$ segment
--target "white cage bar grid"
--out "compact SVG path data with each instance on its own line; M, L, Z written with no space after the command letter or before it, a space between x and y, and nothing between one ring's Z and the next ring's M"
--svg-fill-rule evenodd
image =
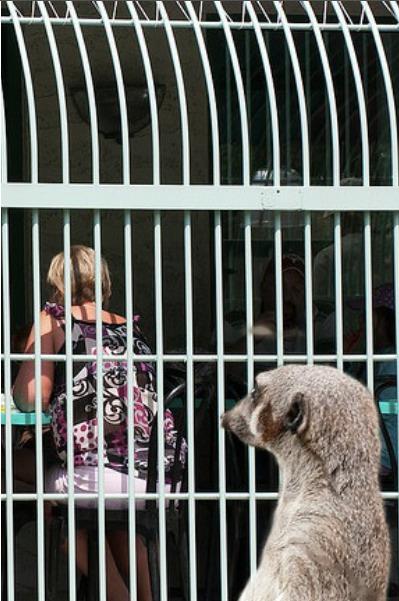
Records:
M7 569L8 599L15 600L14 571L13 504L15 500L37 500L38 537L37 544L38 599L45 600L44 501L65 499L68 503L69 553L69 599L75 600L75 501L83 497L70 490L68 495L47 494L44 489L41 439L41 362L48 359L66 363L69 424L72 420L72 363L93 357L72 356L70 274L65 270L66 309L67 313L65 355L41 354L39 328L41 302L40 283L40 209L63 209L63 249L69 267L71 210L80 209L84 198L85 208L93 210L93 235L96 260L96 332L101 340L101 209L124 209L125 287L129 348L127 355L115 359L128 362L129 411L132 407L133 362L141 359L133 354L132 210L153 210L156 352L146 358L157 363L159 492L140 495L134 492L134 475L131 469L129 492L124 495L107 495L104 491L104 459L100 453L98 501L100 600L106 600L105 539L105 502L106 498L129 498L130 568L131 599L136 599L134 498L158 498L160 547L160 599L168 599L165 501L177 498L188 501L189 513L190 600L197 600L196 500L214 500L219 503L221 599L229 599L228 584L226 506L229 499L249 501L250 573L257 567L256 528L257 501L278 499L278 492L257 493L254 450L249 451L249 488L247 492L227 492L226 484L224 431L218 432L219 488L217 493L196 492L194 425L194 363L214 362L218 370L218 414L225 412L224 370L227 363L246 362L248 390L251 389L257 362L335 362L340 370L346 361L364 361L367 367L367 384L372 391L374 362L395 360L399 371L399 319L396 319L396 353L380 355L373 352L371 211L392 211L395 301L396 317L399 313L399 178L397 104L383 37L384 33L399 33L399 7L397 2L355 2L349 11L347 2L87 2L6 2L8 12L1 17L2 24L13 27L17 42L27 103L30 181L7 181L7 121L2 98L2 169L3 217L2 221L4 346L5 438L6 491L1 498L6 503ZM10 270L8 209L23 208L32 211L33 304L36 333L34 354L10 353ZM83 32L92 27L104 29L114 72L120 117L122 178L119 184L101 183L98 113L91 61ZM58 103L62 170L59 183L40 182L38 121L33 72L24 33L31 26L40 27L48 42L55 79ZM277 351L273 355L254 354L253 325L252 211L273 210L276 284ZM12 486L11 361L35 361L36 391L37 493L15 494ZM247 88L233 33L237 31L251 31L255 37L267 87L272 143L272 186L252 186ZM126 88L115 32L120 28L129 28L139 47L148 91L152 146L152 183L144 185L133 183ZM366 329L366 354L344 354L343 339L341 211L363 211ZM165 210L184 211L186 353L164 353L162 290L162 235L161 214ZM334 213L336 353L315 354L312 309L312 214L326 209ZM284 211L304 211L306 354L284 354L283 341L282 220ZM224 346L222 221L223 211L244 211L244 231L247 353L226 355ZM216 339L216 354L194 353L193 330L192 211L214 211L214 244ZM186 363L188 391L188 491L183 493L165 493L163 422L163 365L178 361ZM160 128L154 75L146 32L159 28L165 31L176 83L178 109L181 122L181 184L161 184ZM309 120L306 87L294 35L303 30L314 34L325 80L330 127L332 186L320 186L311 183ZM88 102L92 175L90 184L71 181L67 97L56 33L59 27L72 27L82 66ZM211 60L206 43L206 32L214 30L223 32L237 97L242 148L242 180L239 186L221 184L220 119ZM175 32L190 30L197 46L206 85L212 153L212 184L192 185L188 96ZM301 185L288 186L281 183L281 124L272 66L265 38L265 31L281 31L292 68L298 104L302 162ZM361 145L361 186L342 186L342 155L335 88L324 33L331 31L341 32L355 86ZM352 35L361 31L372 36L383 82L390 136L390 177L384 185L370 186L370 173L373 167L370 151L369 118L362 73ZM68 476L73 479L73 428L68 428ZM104 440L102 403L98 404L99 448ZM129 465L133 465L133 420L129 420ZM399 500L398 490L382 493L385 499ZM100 344L96 368L102 373L103 356ZM99 378L98 396L102 396L102 382Z

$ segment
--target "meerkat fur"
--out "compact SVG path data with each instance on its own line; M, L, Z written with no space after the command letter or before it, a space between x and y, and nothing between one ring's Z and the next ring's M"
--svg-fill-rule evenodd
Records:
M336 369L330 367L289 365L259 374L253 392L222 416L222 426L231 430L245 443L273 453L279 465L281 476L279 500L273 519L273 525L262 553L257 571L240 596L240 601L386 601L390 556L389 538L378 480L380 450L378 418L372 395L363 385Z

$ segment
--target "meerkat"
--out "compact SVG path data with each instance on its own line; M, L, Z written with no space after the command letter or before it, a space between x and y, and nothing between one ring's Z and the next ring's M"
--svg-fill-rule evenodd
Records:
M272 452L278 461L281 477L279 500L273 519L273 525L263 550L257 572L240 595L240 601L386 601L390 556L390 544L378 479L380 450L378 417L372 396L364 386L352 378L331 367L290 365L258 374L253 392L222 416L222 427L232 430L244 443Z

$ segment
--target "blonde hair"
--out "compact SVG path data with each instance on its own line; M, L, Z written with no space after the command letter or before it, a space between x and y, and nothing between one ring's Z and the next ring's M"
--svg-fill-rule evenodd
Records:
M79 305L89 301L95 301L95 253L93 249L89 247L81 245L72 245L70 251L71 294L71 305ZM64 253L60 251L51 261L47 276L47 282L53 289L52 301L64 305ZM102 258L101 259L102 302L106 305L111 295L111 282L110 275L106 259Z

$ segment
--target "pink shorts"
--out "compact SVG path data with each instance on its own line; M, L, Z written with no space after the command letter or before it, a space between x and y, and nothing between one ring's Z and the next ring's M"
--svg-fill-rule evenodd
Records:
M81 494L98 492L98 468L95 466L77 466L74 470L74 492ZM113 494L128 493L129 487L128 478L127 474L120 472L108 467L104 467L104 492ZM46 493L50 492L68 494L68 474L66 469L56 465L47 471L46 476ZM128 508L128 499L106 499L105 504L107 510L119 510ZM97 499L91 499L85 500L77 499L75 501L76 506L89 508L97 506ZM139 478L135 478L135 493L146 493L146 480ZM145 499L137 499L135 504L136 510L141 511L145 509ZM171 488L170 484L165 484L165 493L170 492ZM180 482L176 488L177 493L180 489Z

